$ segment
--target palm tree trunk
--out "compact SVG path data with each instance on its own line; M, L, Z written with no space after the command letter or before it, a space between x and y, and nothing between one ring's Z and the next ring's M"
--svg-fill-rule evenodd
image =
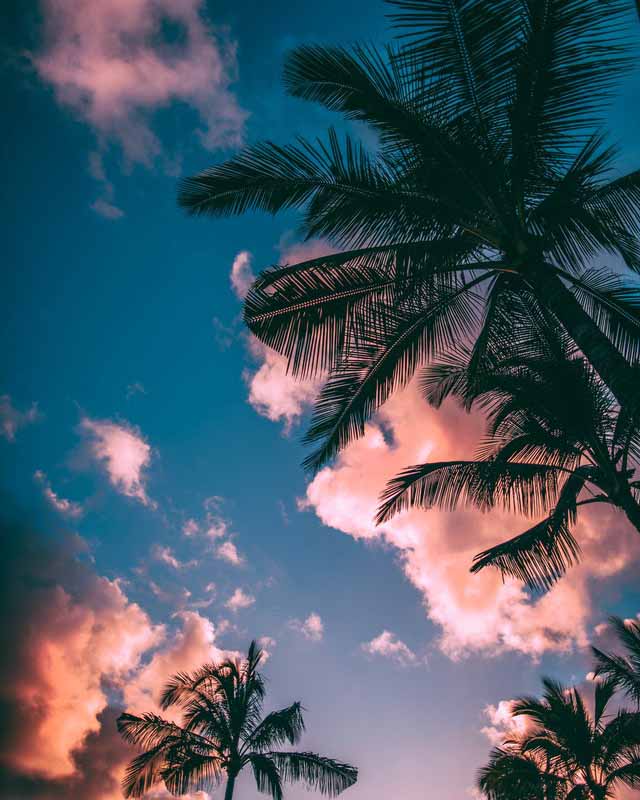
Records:
M637 406L640 396L637 376L633 375L630 364L598 327L578 302L573 294L556 275L550 274L549 270L540 270L527 275L527 281L534 290L541 303L552 311L573 339L615 397L620 405L626 408Z
M235 782L236 778L236 774L228 773L227 781L225 791L224 800L232 800L234 789Z

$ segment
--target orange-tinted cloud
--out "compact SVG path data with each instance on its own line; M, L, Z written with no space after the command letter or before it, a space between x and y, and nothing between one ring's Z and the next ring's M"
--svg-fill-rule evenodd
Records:
M393 397L381 411L378 423L368 424L365 436L345 449L333 466L323 469L309 485L300 507L312 509L325 524L358 539L386 541L398 549L406 575L423 596L427 616L441 628L439 647L453 659L474 651L493 653L505 650L524 652L536 658L547 650L562 651L587 644L587 627L591 618L596 582L618 573L640 555L640 540L617 511L605 509L582 514L576 533L585 554L582 564L573 570L548 593L533 600L518 581L508 579L503 582L497 572L489 569L475 576L468 572L475 553L522 530L529 522L495 510L486 515L471 509L454 513L412 510L377 528L373 523L378 497L387 480L404 467L418 462L470 457L483 429L482 418L464 413L451 403L437 412L426 405L414 386Z

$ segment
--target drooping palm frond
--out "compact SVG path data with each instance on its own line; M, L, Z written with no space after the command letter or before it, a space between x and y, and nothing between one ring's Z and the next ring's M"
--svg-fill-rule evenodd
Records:
M249 755L249 762L252 768L258 791L262 793L268 794L275 800L282 800L283 793L280 773L272 758L260 753L253 753Z
M281 777L284 782L302 782L309 788L331 797L336 796L356 783L358 770L350 765L310 752L271 752L266 754L276 766Z
M609 623L623 648L624 654L603 651L593 646L592 651L595 661L595 675L614 682L623 691L640 707L640 624L634 620L625 620L616 616L609 617Z
M271 749L275 746L280 746L286 743L297 744L305 728L300 703L295 703L288 707L268 714L247 738L245 747L259 752Z

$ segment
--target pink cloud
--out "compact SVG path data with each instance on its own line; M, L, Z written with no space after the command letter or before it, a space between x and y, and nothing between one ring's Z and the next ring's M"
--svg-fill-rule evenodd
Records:
M158 561L165 564L173 569L178 570L184 569L198 564L196 560L191 560L187 562L180 561L175 555L170 547L157 544L152 549L152 556Z
M216 548L216 553L217 557L235 566L242 566L244 563L244 557L240 555L234 543L230 541L225 541Z
M546 594L533 600L518 581L508 579L503 582L497 572L488 569L475 576L468 572L474 553L521 530L528 522L497 511L485 515L473 510L454 513L410 511L377 528L373 522L379 494L388 479L404 467L421 461L470 457L483 428L481 418L467 415L452 404L437 412L427 407L413 386L392 398L381 411L379 422L368 425L365 436L347 448L332 467L324 468L309 485L299 507L313 509L323 523L358 539L388 543L397 548L405 574L422 595L428 617L442 629L438 647L454 659L475 651L489 654L509 650L526 653L537 659L545 651L565 651L587 645L587 627L593 613L593 583L619 573L640 555L637 537L617 512L605 509L581 515L577 536L583 548L584 561Z
M98 214L106 219L113 220L122 218L124 216L124 212L118 207L104 199L99 198L91 204L91 208Z
M242 588L238 587L234 591L230 598L226 601L225 606L230 610L234 612L251 607L255 602L255 597L245 592Z
M48 503L59 513L72 519L78 519L83 515L84 511L83 506L79 503L60 496L53 490L47 476L41 470L37 470L34 474L34 479L41 484L43 494Z
M0 568L3 587L3 617L6 622L0 638L5 657L0 668L0 695L5 725L1 733L0 764L6 777L19 784L23 778L39 782L44 796L77 800L117 800L122 797L119 785L126 763L135 753L119 739L114 722L123 705L110 706L114 694L120 694L123 704L132 711L158 711L158 696L167 679L176 672L193 670L206 662L237 654L221 649L216 642L217 629L210 620L193 610L176 613L176 630L154 624L142 608L128 599L120 583L98 576L86 561L87 547L79 537L68 536L52 540L3 523L0 532L4 557ZM14 796L23 796L18 788Z
M157 505L147 495L145 486L146 480L146 470L150 463L152 453L151 448L138 429L126 423L116 423L109 420L93 420L85 417L81 420L80 429L88 437L90 454L104 467L111 483L116 490L127 496L138 500L145 505L153 508Z
M251 252L246 251L241 251L236 256L233 262L230 274L230 282L234 292L239 300L244 300L255 279L251 264L252 260Z
M249 349L254 358L262 362L257 371L245 370L244 377L249 389L249 404L261 415L274 422L283 422L285 433L289 433L294 425L313 402L319 390L321 382L316 380L300 380L288 372L286 359L251 336L249 340Z
M0 396L0 435L10 442L15 441L15 437L18 430L37 421L40 417L37 403L33 403L27 410L21 411L14 407L10 395L7 394Z
M522 715L513 716L514 700L502 700L496 705L485 706L484 713L488 720L489 724L481 728L481 732L487 737L493 746L501 745L506 739L522 737L531 731L533 724L530 718Z
M290 621L289 626L294 630L301 634L310 641L318 642L322 640L324 635L324 624L319 614L313 612L303 621L296 619Z
M401 640L392 632L384 630L381 634L374 638L370 641L362 644L362 649L369 655L381 656L394 661L401 666L416 666L420 661L415 653Z
M236 44L229 39L224 29L211 27L205 20L205 0L42 0L44 27L43 48L31 58L41 78L52 85L58 102L67 107L95 130L102 151L110 141L120 145L128 163L141 163L149 166L162 152L162 145L151 127L154 112L177 102L187 104L198 113L202 125L196 133L205 148L234 147L241 145L246 117L230 88L237 74ZM112 187L106 178L99 154L93 156L92 174L103 182L106 196L94 205L96 212L113 219L123 213L111 203ZM178 37L167 33L171 29L179 31Z

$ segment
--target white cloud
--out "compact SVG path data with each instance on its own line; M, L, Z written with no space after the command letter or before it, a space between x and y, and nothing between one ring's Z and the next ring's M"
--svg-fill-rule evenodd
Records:
M367 654L379 656L392 660L402 666L416 666L420 661L414 652L401 640L394 633L384 629L381 634L369 641L362 644L362 648Z
M152 449L138 429L126 423L118 423L108 420L93 420L86 417L81 420L80 429L88 438L89 450L94 459L104 467L113 487L124 495L138 500L145 505L153 508L157 505L148 497L145 486L146 482L146 471L151 461Z
M15 437L18 430L37 421L41 417L36 403L34 402L27 410L21 411L14 407L10 395L7 394L0 396L0 435L10 442L15 441Z
M158 561L176 570L180 570L194 566L198 563L196 560L192 560L185 562L179 560L170 547L157 544L152 548L152 556Z
M232 611L236 612L242 609L245 609L251 606L255 603L255 597L245 592L242 588L237 587L230 598L226 601L225 606Z
M197 534L200 530L199 525L195 519L189 517L184 523L182 527L182 531L184 536L191 537Z
M324 635L324 624L319 614L313 612L303 621L296 619L290 620L289 625L291 628L301 634L310 641L318 642L322 640Z

